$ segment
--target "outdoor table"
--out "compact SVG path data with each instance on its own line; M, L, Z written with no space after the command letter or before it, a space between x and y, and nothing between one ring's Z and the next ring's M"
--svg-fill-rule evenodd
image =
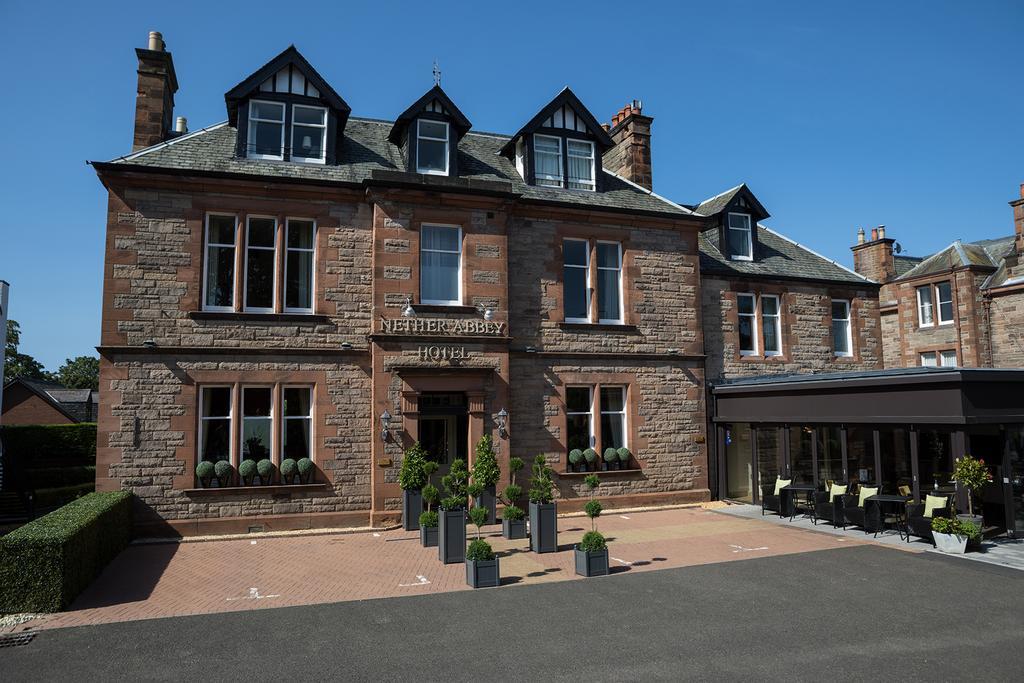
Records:
M804 493L807 497L812 507L813 505L813 493L818 490L818 487L812 484L790 484L780 489L780 514L784 517L789 517L791 521L795 515L794 499L797 493Z
M877 537L879 530L884 529L885 517L884 505L895 505L897 509L895 518L896 520L896 529L902 541L906 532L905 526L906 512L906 504L911 498L906 496L890 494L877 494L867 498L865 502L872 503L879 507L879 524L881 528L875 531L874 537Z

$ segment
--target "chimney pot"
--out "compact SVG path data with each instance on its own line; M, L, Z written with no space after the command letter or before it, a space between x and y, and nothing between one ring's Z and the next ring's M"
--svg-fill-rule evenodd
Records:
M187 118L179 115L176 119L175 131L179 134L184 134L188 132L187 125Z
M164 51L165 45L160 32L156 31L150 31L148 39L148 49L152 51Z
M606 123L602 123L604 124L601 124L603 129L605 132L609 131L611 127L610 124Z
M879 225L878 228L878 236L881 240L885 238L885 226L883 225Z
M865 231L863 227L860 227L857 232L857 244L865 244Z
M872 228L871 233L871 241L876 241L878 238L878 228Z

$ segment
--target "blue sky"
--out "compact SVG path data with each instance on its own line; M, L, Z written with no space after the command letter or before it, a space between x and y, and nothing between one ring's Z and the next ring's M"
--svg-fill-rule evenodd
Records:
M600 121L607 121L622 105L637 97L655 119L652 142L655 192L689 204L746 181L772 214L768 225L848 266L856 227L883 224L910 254L933 252L956 238L977 239L1012 233L1010 201L1024 180L1024 88L1020 73L1024 2L863 2L551 3L492 3L202 2L41 3L6 0L0 4L0 63L7 65L0 123L0 144L6 155L0 174L5 209L0 246L0 278L12 283L11 315L23 325L23 349L54 369L68 356L91 353L99 338L106 194L85 161L110 159L130 151L136 74L134 48L144 46L148 30L161 30L174 58L180 85L175 107L194 129L226 119L222 94L292 42L361 116L392 118L430 87L432 60L439 59L446 90L480 131L513 132L568 83Z

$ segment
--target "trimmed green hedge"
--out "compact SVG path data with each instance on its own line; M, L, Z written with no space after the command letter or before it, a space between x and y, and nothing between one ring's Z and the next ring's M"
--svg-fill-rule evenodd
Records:
M5 457L17 457L25 469L71 464L80 465L94 465L96 452L96 431L97 427L95 423L78 423L62 425L9 425L0 427L0 435L5 445Z
M74 598L92 582L104 568L129 543L132 523L132 494L125 491L92 493L68 504L0 538L0 613L60 611L70 605Z

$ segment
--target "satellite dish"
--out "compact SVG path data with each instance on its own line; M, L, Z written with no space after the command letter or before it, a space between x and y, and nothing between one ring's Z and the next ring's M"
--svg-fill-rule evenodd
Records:
M900 243L896 242L895 244L894 242L894 250L896 254L901 254L903 250L903 249Z

